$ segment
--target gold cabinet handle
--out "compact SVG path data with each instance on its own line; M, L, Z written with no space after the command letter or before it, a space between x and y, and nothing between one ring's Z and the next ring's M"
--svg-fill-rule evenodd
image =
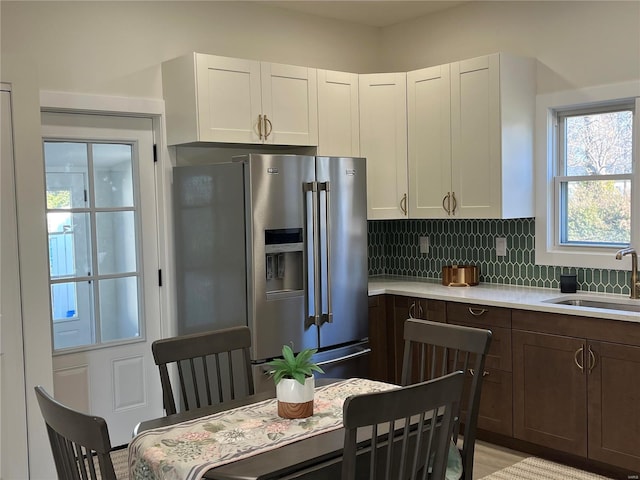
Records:
M450 192L448 192L447 195L444 196L442 202L442 206L446 213L449 215L451 214L450 209ZM445 206L445 202L447 202L447 206Z
M574 354L574 361L580 370L580 371L584 371L584 367L583 366L578 360L578 356L582 356L584 350L584 346L581 346Z
M406 217L407 213L407 194L406 192L403 196L402 200L401 198L400 206L401 210Z
M457 207L457 201L455 196L455 192L452 192L451 195L453 206L451 212L452 215L455 215Z
M488 312L488 310L484 309L477 309L470 307L469 306L468 311L474 316L480 316Z
M589 358L590 356L589 368L588 372L589 374L592 372L596 365L596 359L595 354L592 349L590 344L588 347Z
M418 303L419 314L419 318L424 318L423 315L423 309L420 303Z
M258 125L258 127L259 139L262 140L262 122L263 124L262 114L259 114Z
M413 302L411 306L409 308L408 315L409 313L409 318L414 319L415 319L413 313L415 310L415 302Z
M268 119L266 113L264 116L265 128L265 133L264 135L265 141L268 137L272 132L272 124L270 120ZM268 126L268 130L267 128Z
M474 369L470 369L468 370L471 376L475 376L475 371ZM490 372L484 370L482 374L483 377L488 376Z

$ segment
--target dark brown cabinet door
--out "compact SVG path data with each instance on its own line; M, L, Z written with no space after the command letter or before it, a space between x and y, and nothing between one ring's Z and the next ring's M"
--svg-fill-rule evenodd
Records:
M389 348L393 353L393 365L390 375L390 381L399 384L401 381L401 377L404 348L404 323L407 319L412 318L441 322L446 322L446 303L443 301L401 296L393 296L392 318L390 320L392 327L389 339L390 344Z
M635 472L640 472L640 442L638 438L640 430L640 347L601 342L589 342L585 359L590 372L588 376L588 407L589 443L588 448L589 458L625 468Z
M370 378L381 381L389 381L389 357L387 337L386 295L370 296L368 300L369 324L369 342L371 350L370 361Z
M584 369L586 344L585 340L569 337L513 330L512 338L514 398L513 417L514 437L561 451L585 457L587 453L587 377Z
M499 370L486 370L482 385L481 396L477 424L477 428L508 436L512 436L513 431L512 424L512 373ZM467 398L467 393L471 383L471 372L466 372L464 391L463 398ZM462 423L466 417L466 407L461 413Z

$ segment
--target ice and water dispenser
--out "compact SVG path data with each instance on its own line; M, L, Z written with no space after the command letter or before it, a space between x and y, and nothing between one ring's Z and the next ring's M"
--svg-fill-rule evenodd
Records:
M292 228L288 229L281 229L265 230L265 260L266 288L267 296L278 296L304 293L304 281L303 277L304 269L304 254L303 232L302 228Z

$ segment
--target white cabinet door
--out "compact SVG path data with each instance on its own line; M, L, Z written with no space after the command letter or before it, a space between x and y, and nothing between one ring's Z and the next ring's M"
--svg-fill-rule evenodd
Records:
M193 53L162 63L163 96L165 100L167 140L168 145L203 142L261 143L257 126L259 116L261 112L260 63L256 61Z
M394 219L407 217L407 129L406 106L406 73L360 74L359 81L360 111L360 155L367 158L367 183L368 219Z
M452 189L455 193L457 206L454 215L463 218L515 218L530 217L534 216L533 193L533 137L535 113L535 59L501 53L458 62L451 64L451 93Z
M260 62L248 60L200 54L196 54L197 66L197 110L199 141L242 143L260 143L260 139L257 130L258 117L261 111L260 70Z
M409 195L409 218L447 218L452 207L451 182L450 88L450 69L448 64L407 72L408 143Z
M452 164L452 190L455 194L455 215L464 218L495 218L500 216L501 192L500 105L499 54L451 63L452 106L451 112Z
M360 154L358 78L358 74L325 70L317 70L318 90L318 154L325 156L345 156L358 157Z
M316 69L303 67L261 62L262 115L266 118L264 124L266 138L263 143L286 145L317 145L318 141L317 110L317 88Z

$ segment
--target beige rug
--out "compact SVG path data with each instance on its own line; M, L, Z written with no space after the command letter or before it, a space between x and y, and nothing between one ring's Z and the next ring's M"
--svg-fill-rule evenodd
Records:
M529 457L511 466L484 477L480 480L611 480L605 477L538 458L534 457Z
M112 462L114 466L115 473L118 480L128 480L129 476L128 471L128 452L127 448L123 448L111 452Z

